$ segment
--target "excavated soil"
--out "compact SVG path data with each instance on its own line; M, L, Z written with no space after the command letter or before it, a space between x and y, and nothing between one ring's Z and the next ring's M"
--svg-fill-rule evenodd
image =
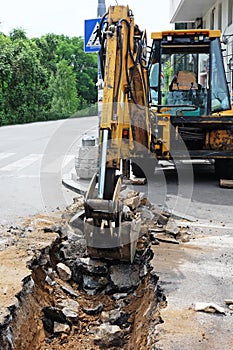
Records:
M60 293L52 291L45 286L41 286L42 282L39 277L40 273L37 270L35 278L36 286L34 293L26 297L23 304L17 314L17 316L12 324L14 339L15 349L23 350L36 349L46 350L53 349L71 349L71 348L83 350L102 349L106 347L95 345L95 328L99 323L99 315L95 316L87 316L84 312L80 313L77 325L73 326L72 332L69 334L56 335L52 338L45 332L42 321L43 316L42 309L45 305L54 305L59 298L66 297ZM153 338L154 329L154 325L160 321L159 312L155 310L152 300L154 300L154 291L150 288L146 291L144 286L137 290L137 296L129 295L129 306L124 309L129 313L133 323L133 327L131 331L126 328L124 343L124 349L152 349L151 344L148 348L148 334ZM114 303L109 296L104 298L99 296L89 298L85 295L79 293L78 299L81 307L89 307L99 303L101 301L104 305L104 310L110 310L115 309ZM118 346L108 347L107 345L106 349L115 349L123 348Z
M57 280L58 285L54 288L45 284L45 275L42 269L38 267L33 273L32 277L35 283L33 293L20 295L21 305L17 310L14 319L11 323L12 337L14 340L14 348L18 350L24 350L39 349L43 350L72 349L88 350L109 349L152 349L154 342L155 327L161 320L155 290L155 286L149 285L147 281L132 293L127 296L127 303L124 308L124 312L130 315L127 321L129 325L124 331L124 336L121 345L111 346L97 345L95 341L95 329L100 323L100 315L90 316L81 311L76 323L72 325L72 330L68 334L64 332L52 335L45 331L42 320L44 315L42 311L45 306L52 306L67 298L67 294L61 290L59 285L64 285L64 282ZM100 295L90 296L78 290L77 286L73 285L72 289L77 296L71 298L79 302L80 310L94 307L102 302L104 311L115 310L117 306L110 296L104 295ZM160 306L164 305L161 301Z
M3 263L1 267L0 300L0 319L1 323L0 334L0 350L6 350L10 349L23 350L39 349L43 350L72 349L88 350L109 349L149 349L155 349L156 325L161 322L160 311L166 304L165 298L157 283L158 279L149 263L153 255L145 262L146 270L137 287L125 291L118 290L106 292L102 290L90 295L83 290L77 281L61 279L56 270L56 265L63 260L60 251L62 245L67 238L61 231L61 227L65 227L73 215L83 208L83 201L80 196L65 212L56 212L49 215L39 215L29 218L18 226L5 228L1 226L1 232L5 232L5 241L1 242L0 258ZM77 315L73 318L61 319L57 305L67 302L76 302L78 306ZM104 317L120 310L121 315L104 322ZM96 336L101 326L105 325L103 341ZM118 327L116 332L108 337L108 327L109 323L112 330ZM51 320L45 313L52 313ZM59 325L54 331L55 323ZM100 304L102 309L96 310ZM108 340L104 343L104 335ZM76 255L83 256L78 251ZM116 299L115 294L121 295Z

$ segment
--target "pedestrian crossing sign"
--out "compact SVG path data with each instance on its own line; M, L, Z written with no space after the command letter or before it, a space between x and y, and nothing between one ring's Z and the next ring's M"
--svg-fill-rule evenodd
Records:
M100 48L100 43L98 35L98 31L101 19L100 17L98 18L85 20L84 27L84 50L86 53L95 52L99 52Z

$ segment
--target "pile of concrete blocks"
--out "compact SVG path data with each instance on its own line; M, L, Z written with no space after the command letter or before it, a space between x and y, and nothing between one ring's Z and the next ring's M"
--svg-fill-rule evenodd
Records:
M75 158L75 167L76 173L78 178L83 179L91 179L93 175L97 172L98 166L98 145L96 145L96 140L93 136L89 137L85 136L82 140L82 144L79 148L77 154Z

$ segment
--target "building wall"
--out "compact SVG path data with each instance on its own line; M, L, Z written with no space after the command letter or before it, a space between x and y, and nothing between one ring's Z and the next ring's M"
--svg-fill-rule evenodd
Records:
M170 0L170 17L171 19L176 10L178 6L181 1L182 0Z
M233 74L229 67L230 61L232 59L233 51L233 0L218 0L209 10L203 17L203 27L213 29L217 29L221 30L222 34L223 47L225 50L223 52L227 81L230 81L229 87L232 92L233 84Z
M225 34L233 32L233 0L217 0L202 17L203 23L203 27L214 29L220 29ZM182 0L170 0L170 18L172 18L175 13L177 9L182 8ZM186 4L193 4L194 0L185 0ZM201 18L201 13L200 16Z
M220 0L215 3L203 17L203 23L207 28L214 29L219 29L222 31L223 35L228 33L232 33L233 27L232 23L233 19L232 13L233 1L229 0ZM230 4L231 2L231 9L228 8ZM231 13L231 20L228 18Z

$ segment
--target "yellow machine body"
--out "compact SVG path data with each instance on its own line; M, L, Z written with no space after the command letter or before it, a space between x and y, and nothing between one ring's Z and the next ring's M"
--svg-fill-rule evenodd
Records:
M103 90L102 111L100 123L99 170L92 180L85 201L85 230L89 255L96 258L116 259L133 262L140 229L140 219L133 219L129 222L125 222L122 213L122 204L119 198L123 177L130 177L130 162L134 175L141 176L153 175L155 161L166 159L179 159L190 158L215 159L215 168L217 176L233 179L233 116L220 43L221 32L217 30L198 29L188 30L171 30L152 33L152 48L148 54L146 32L142 32L135 23L133 14L128 6L110 6L107 13L100 23L99 35L101 46L99 57L104 86Z

